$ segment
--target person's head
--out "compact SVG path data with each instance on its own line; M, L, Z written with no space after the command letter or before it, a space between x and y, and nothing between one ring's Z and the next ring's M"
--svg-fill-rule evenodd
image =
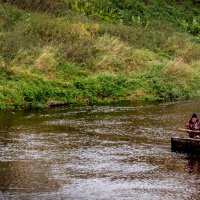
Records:
M197 120L197 115L194 113L192 116L191 120L194 122Z

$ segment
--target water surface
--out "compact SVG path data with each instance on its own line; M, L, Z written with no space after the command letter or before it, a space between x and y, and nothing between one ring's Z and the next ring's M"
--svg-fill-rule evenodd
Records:
M177 131L177 127L184 127L193 112L200 114L200 101L187 101L185 102L176 102L147 104L135 103L121 103L113 105L84 106L80 107L70 106L40 110L22 111L11 112L11 111L0 112L0 199L68 199L72 200L101 199L131 199L143 200L200 199L200 158L170 151L170 138L177 136L183 137L188 135Z

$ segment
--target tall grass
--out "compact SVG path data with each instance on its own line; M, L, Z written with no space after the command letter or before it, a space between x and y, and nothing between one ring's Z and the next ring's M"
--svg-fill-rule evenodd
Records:
M133 16L134 23L129 26L120 21L119 9L127 12L128 5L121 4L117 1L102 1L97 8L91 7L93 1L77 1L76 5L69 1L65 10L61 5L65 5L66 1L51 1L46 0L41 4L32 5L33 1L11 1L16 7L6 3L0 3L0 109L22 107L42 107L56 103L76 103L83 104L114 101L128 99L133 100L164 100L187 99L200 95L199 89L200 83L200 46L195 37L174 26L170 20L163 22L164 19L148 22L142 13L146 8L143 1L139 2L135 5L131 4L129 8L138 10L138 16ZM54 12L54 6L62 10L61 14ZM70 7L85 14L73 13ZM103 9L102 16L98 11ZM93 17L87 19L86 14ZM165 10L166 3L162 2ZM152 5L148 4L148 9L156 3ZM175 5L170 3L169 8ZM105 3L107 7L101 7ZM110 19L112 24L108 23ZM82 2L81 7L78 5Z

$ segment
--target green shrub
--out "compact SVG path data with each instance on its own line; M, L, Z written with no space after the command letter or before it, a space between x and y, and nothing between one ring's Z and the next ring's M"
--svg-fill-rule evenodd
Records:
M58 79L61 80L65 81L67 82L77 78L78 77L82 78L86 77L90 75L90 71L85 69L84 69L78 65L72 63L66 62L63 60L61 60L55 71L55 73Z
M7 5L0 4L0 22L1 26L0 26L2 30L9 31L13 31L13 30L18 22L26 20L28 17L28 13L25 12L25 11L18 9L15 7Z
M181 26L182 27L186 30L192 34L196 36L199 36L200 34L200 18L198 22L195 18L194 18L191 23L187 22L185 21L187 20L183 20L180 22Z

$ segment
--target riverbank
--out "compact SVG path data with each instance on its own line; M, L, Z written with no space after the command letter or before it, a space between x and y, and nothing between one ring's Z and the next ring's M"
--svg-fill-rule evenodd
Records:
M74 6L69 7L65 12L57 5L62 11L56 11L56 9L42 11L38 8L34 10L24 4L19 6L15 1L14 5L4 3L0 3L0 15L1 19L0 24L1 29L0 36L0 109L27 107L43 107L55 104L88 104L126 100L165 100L188 99L200 97L200 56L199 33L192 34L177 26L171 21L162 19L145 21L142 17L135 18L134 24L127 24L125 20L121 22L115 15L111 16L107 18L90 16L90 14L82 12L86 7L80 10L80 5L77 4L77 12ZM53 13L53 11L60 12L61 14ZM108 22L106 19L115 19ZM189 16L185 11L186 18Z

